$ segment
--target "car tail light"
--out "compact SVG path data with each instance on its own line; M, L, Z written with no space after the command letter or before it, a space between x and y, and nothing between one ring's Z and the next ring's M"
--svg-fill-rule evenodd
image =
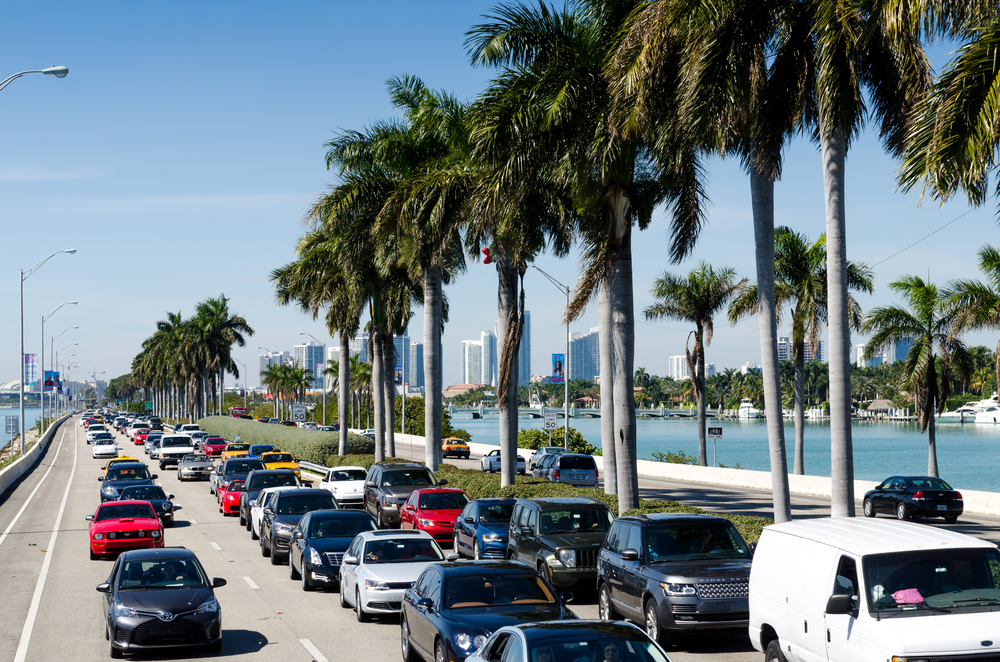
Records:
M595 479L599 479L599 470L595 469Z
M960 492L956 492L956 499L959 500L963 500L962 494Z
M922 490L919 490L913 494L912 499L917 500L924 500L925 498L924 494L923 494Z
M559 481L560 477L560 471L559 469L555 469L553 473L553 477L554 481Z

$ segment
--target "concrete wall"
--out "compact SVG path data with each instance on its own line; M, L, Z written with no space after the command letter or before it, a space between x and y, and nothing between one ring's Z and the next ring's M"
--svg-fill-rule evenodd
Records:
M33 447L17 460L0 471L0 495L5 491L16 481L36 466L37 462L48 446L61 424L73 415L69 414L51 424L45 432L40 442Z

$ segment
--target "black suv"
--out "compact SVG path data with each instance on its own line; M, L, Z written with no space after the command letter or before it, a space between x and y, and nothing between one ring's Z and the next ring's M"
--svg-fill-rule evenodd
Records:
M546 576L551 584L557 587L571 586L581 582L588 584L597 577L597 556L614 518L609 508L602 502L587 497L553 497L537 499L517 499L511 516L507 552L508 559L526 562Z
M305 513L321 510L336 510L338 506L332 494L325 490L301 488L303 489L280 490L274 493L263 513L261 525L260 542L261 554L265 557L270 557L272 565L278 565L288 557L290 543L294 529Z
M445 485L448 481L444 479L437 481L429 468L422 464L413 462L403 463L377 463L372 466L367 475L365 484L364 501L366 511L374 517L380 529L400 526L399 509L407 500L413 491L422 487Z
M257 499L261 490L272 487L287 486L303 487L302 483L291 469L256 469L249 472L246 478L240 494L239 518L241 526L245 526L248 531L252 528L250 517L251 502Z
M666 638L665 633L681 633L714 628L745 628L749 625L748 588L752 551L731 522L718 516L659 513L625 517L615 520L600 552L598 563L598 602L600 618L611 621L621 616L644 624L650 637L662 644Z
M149 429L155 431L163 431L163 426L162 419L158 417L153 416L148 418Z

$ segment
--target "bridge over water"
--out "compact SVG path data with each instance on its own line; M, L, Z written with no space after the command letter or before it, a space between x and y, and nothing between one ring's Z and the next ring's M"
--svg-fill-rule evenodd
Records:
M697 409L665 408L661 407L656 409L636 409L636 418L697 418ZM543 407L539 408L529 407L518 407L518 418L539 419L544 418L545 413L554 413L559 418L564 418L565 414L563 407ZM499 415L499 408L481 405L477 407L456 407L449 404L448 409L449 413L471 413L473 418L482 418ZM600 418L600 408L581 408L571 405L569 412L570 418ZM706 418L732 417L733 411L708 408L706 412Z

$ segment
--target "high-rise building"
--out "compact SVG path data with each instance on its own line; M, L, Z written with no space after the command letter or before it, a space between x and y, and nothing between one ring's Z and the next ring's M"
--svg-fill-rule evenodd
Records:
M350 356L360 356L359 360L363 362L369 362L368 355L368 334L359 334L349 340L348 343L350 352Z
M324 362L325 345L310 340L305 344L293 346L293 357L294 363L310 372L312 376L309 382L309 388L314 390L323 388L324 381L323 372L325 368Z
M259 383L263 384L263 380L260 376L270 365L277 365L288 364L292 360L290 352L271 352L269 353L259 355L259 378L258 376Z
M580 332L572 332L566 354L567 364L566 379L574 379L595 380L600 374L599 335L599 327L592 327L587 335Z
M497 374L497 336L491 331L483 331L479 340L468 340L462 341L462 367L463 383L470 384L480 384L495 385Z
M856 355L856 366L859 368L875 367L881 365L885 359L885 353L879 354L869 359L864 357L867 348L867 344L862 343L855 345Z
M815 354L813 346L807 341L804 346L804 361L807 362L815 361L826 362L826 341L820 340L817 345ZM793 361L793 344L790 338L786 337L779 337L777 347L779 361Z
M741 375L754 374L754 373L759 374L762 372L762 367L759 363L746 362L740 369Z
M690 379L690 373L686 355L677 355L668 357L668 376L675 380Z
M714 376L717 374L716 367L714 363L706 363L705 368L705 374L706 378Z
M406 377L406 381L411 388L424 388L424 377L423 344L411 342L408 352L408 360Z
M884 362L891 364L905 359L911 348L913 340L912 338L904 338L895 341L885 348L884 355Z

